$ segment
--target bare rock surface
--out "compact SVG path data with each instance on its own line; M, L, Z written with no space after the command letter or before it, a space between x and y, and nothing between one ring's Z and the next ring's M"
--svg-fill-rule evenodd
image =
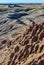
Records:
M15 5L14 7L2 6L0 4L0 65L44 65L44 4L40 5L16 5L18 6Z
M2 59L3 61L1 61L0 65L44 65L44 22L39 22L39 23L31 22L28 26L24 26L24 28L23 29L21 28L21 30L19 30L19 32L22 31L22 33L19 35L18 36L11 35L10 37L7 38L4 38L4 39L0 39L1 42L0 42L0 49L1 49L1 51L0 51L2 54L0 54L0 58L1 56L5 55L5 57L4 58L2 57L3 59ZM1 52L3 48L3 53ZM4 54L2 55L2 54Z

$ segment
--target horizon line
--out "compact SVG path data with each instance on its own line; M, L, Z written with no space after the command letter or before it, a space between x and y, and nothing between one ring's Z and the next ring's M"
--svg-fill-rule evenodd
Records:
M21 4L44 4L44 3L0 3L0 5L7 5L12 4L10 5Z

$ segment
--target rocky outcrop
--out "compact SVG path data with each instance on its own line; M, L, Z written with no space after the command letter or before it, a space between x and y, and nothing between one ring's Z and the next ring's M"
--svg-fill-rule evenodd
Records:
M8 52L3 61L1 64L2 65L44 65L44 22L39 23L31 22L27 27L22 30L26 29L25 30L20 36L19 36L15 38L15 35L14 38L10 40L11 39L7 39L9 38L3 40L2 42L2 39L0 44L2 44L2 48L5 44L7 46L8 50Z

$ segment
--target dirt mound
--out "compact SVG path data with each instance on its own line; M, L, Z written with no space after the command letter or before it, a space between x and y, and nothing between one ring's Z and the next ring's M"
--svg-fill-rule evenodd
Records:
M16 38L14 37L13 39L8 41L8 39L7 40L4 40L2 41L2 44L5 44L6 43L9 50L8 50L8 53L5 58L1 65L44 65L44 22L41 22L41 23L35 23L35 22L30 23L29 25L25 28L25 31L20 36L17 37ZM14 38L15 38L15 39Z

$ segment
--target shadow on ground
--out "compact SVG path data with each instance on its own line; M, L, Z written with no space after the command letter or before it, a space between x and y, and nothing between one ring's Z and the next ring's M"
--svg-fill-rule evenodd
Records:
M8 18L13 19L17 19L23 16L29 15L26 13L13 13L15 14L10 14L9 13Z

